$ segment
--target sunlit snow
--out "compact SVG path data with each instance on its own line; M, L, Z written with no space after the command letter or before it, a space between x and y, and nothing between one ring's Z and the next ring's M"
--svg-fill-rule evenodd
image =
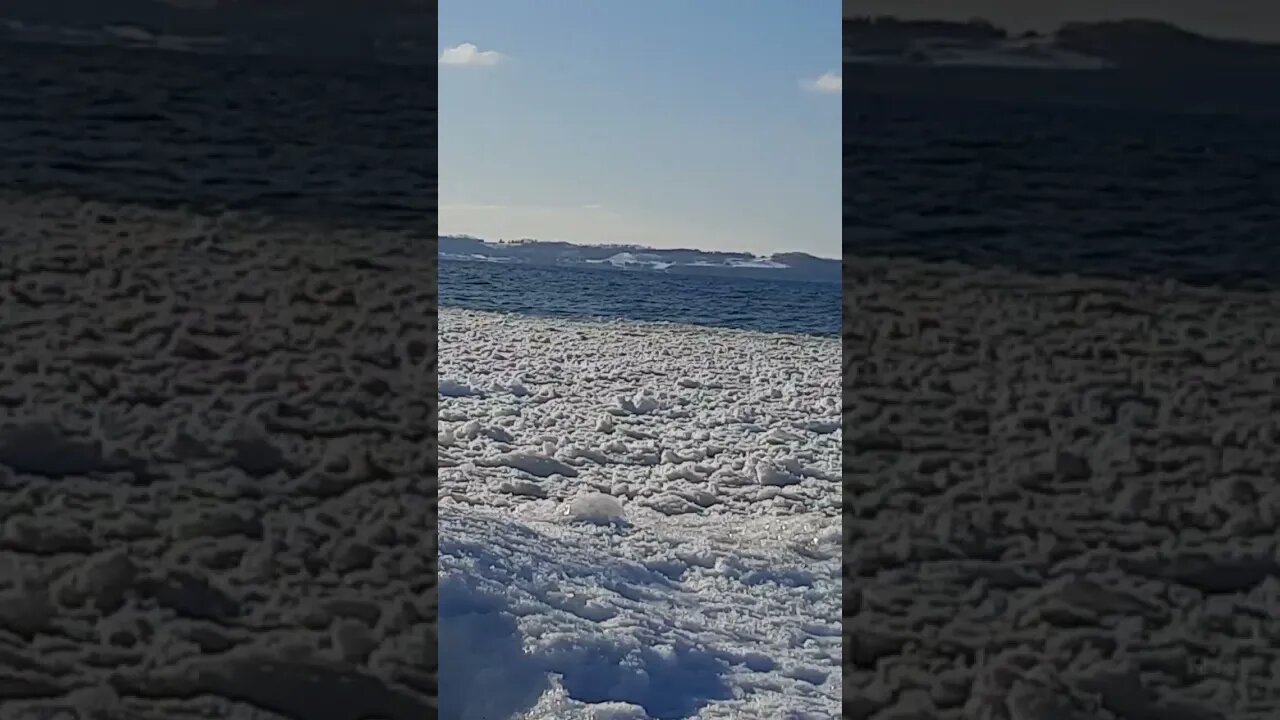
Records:
M554 718L828 718L837 715L840 695L839 346L837 340L668 325L553 320L443 309L440 315L440 381L442 390L440 412L440 618L441 716L449 719Z

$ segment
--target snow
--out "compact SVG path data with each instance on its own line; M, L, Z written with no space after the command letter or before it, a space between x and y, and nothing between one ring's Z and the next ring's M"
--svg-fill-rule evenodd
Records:
M625 512L621 504L610 494L589 492L576 497L564 506L564 514L573 521L603 524L607 524L625 521Z
M637 254L626 252L613 255L605 261L617 265L640 264L650 264L659 263L656 256L643 253Z
M440 237L439 258L448 260L486 262L501 262L539 266L573 267L578 266L608 266L623 270L680 271L691 268L718 269L722 271L775 271L778 277L817 279L813 272L835 279L836 275L830 272L839 269L839 260L823 259L798 253L789 256L805 258L801 269L782 262L772 255L758 256L686 249L666 250L654 248L580 245L558 242L525 241L496 243L466 236L445 236Z
M663 270L671 267L674 263L663 261L659 255L644 253L620 252L606 258L600 259L589 259L584 262L591 264L608 264L615 267L624 268L643 266L656 270Z
M440 580L441 717L452 720L472 718L584 719L835 717L841 700L839 340L629 322L582 322L441 309L439 378L488 389L518 375L530 394L488 392L482 397L441 398ZM507 437L499 442L475 428L503 428ZM476 689L458 692L453 680Z
M240 720L431 717L435 677L433 478L423 472L435 450L430 379L434 294L420 279L436 272L434 248L404 233L334 227L231 213L213 214L0 193L0 498L0 718L228 718Z
M1047 69L1069 71L1093 71L1111 68L1112 64L1107 60L1058 47L1051 37L1009 39L979 47L960 45L945 39L940 40L922 39L913 42L910 51L897 55L877 55L846 52L844 62L856 64L894 64L907 63L937 66Z
M1272 720L1280 711L1280 523L1280 486L1274 481L1280 449L1280 417L1275 400L1280 373L1280 291L1189 286L1171 279L1122 280L1034 274L1007 268L846 256L845 342L862 349L845 375L850 451L843 456L850 535L845 547L847 664L843 699L859 718L1218 718Z
M438 392L443 397L463 397L483 394L477 389L465 383L454 380L446 379L440 379Z
M784 263L779 262L766 257L758 257L751 260L731 260L728 264L733 267L753 268L784 269L790 267Z
M715 262L709 261L695 261L686 264L696 267L719 267L742 268L773 269L789 269L789 265L774 260L770 257L762 257L758 256L748 260L733 258Z
M482 459L481 464L492 466L507 466L541 478L557 475L573 478L578 476L578 471L565 463L547 454L530 451L514 451Z
M443 259L458 260L478 262L503 263L511 264L520 262L517 258L497 257L476 253L467 254L445 253L439 253L439 257Z

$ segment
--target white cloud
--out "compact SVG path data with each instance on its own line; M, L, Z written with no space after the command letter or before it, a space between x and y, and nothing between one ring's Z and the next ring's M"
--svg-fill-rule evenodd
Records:
M497 65L505 59L504 55L496 51L488 50L481 51L474 43L463 43L454 47L448 48L441 52L438 62L443 65L464 66L490 66Z
M842 94L842 75L834 72L826 72L817 78L812 80L806 80L801 83L804 88L815 93L837 95Z

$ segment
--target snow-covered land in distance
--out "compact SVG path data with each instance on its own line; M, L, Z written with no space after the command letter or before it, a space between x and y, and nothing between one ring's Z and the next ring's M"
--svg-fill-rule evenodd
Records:
M649 718L830 718L838 715L840 695L840 347L839 340L667 324L560 320L445 309L439 314L440 610L441 717L447 720L643 720Z
M846 96L852 96L856 124L858 108L876 97L912 95L950 99L977 99L1161 112L1207 114L1280 114L1280 94L1267 92L1280 72L1280 45L1203 37L1164 23L1140 20L1069 24L1052 33L1016 35L985 22L910 21L885 18L844 20Z
M619 269L697 275L770 278L839 283L841 260L823 258L797 252L758 256L743 252L722 252L691 249L657 249L626 245L589 245L531 240L508 242L493 242L467 236L440 236L439 251L441 259L483 262L500 262L539 266L611 267Z
M358 4L288 0L249 2L242 0L115 0L106 3L93 0L20 0L0 7L0 41L145 48L182 52L264 55L304 55L310 58L365 59L414 64L435 63L436 47L424 39L434 36L435 5L415 0L375 0Z
M1067 70L1208 68L1233 69L1263 66L1280 69L1280 45L1202 36L1165 22L1138 20L1069 23L1049 34L1029 32L1018 35L984 21L957 22L934 20L904 20L888 17L863 17L844 20L845 62L871 64L902 64L944 67L951 66L1017 67Z

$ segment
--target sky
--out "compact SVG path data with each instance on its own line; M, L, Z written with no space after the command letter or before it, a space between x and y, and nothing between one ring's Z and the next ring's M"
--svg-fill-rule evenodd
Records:
M595 244L614 243L754 252L802 251L825 257L839 258L841 226L841 22L836 0L648 0L632 3L568 0L441 0L439 8L439 193L441 234L467 234L492 240L527 238Z
M1280 41L1280 3L1256 0L1076 0L918 0L843 0L844 15L889 15L907 18L965 19L980 17L1013 30L1053 30L1065 22L1133 18L1164 20L1196 32L1212 36L1270 41Z

